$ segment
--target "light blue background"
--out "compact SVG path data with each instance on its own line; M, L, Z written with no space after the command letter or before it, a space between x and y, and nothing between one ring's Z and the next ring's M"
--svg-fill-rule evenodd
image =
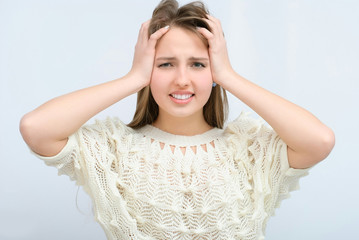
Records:
M0 161L0 239L8 240L23 239L31 240L52 239L82 239L93 240L106 239L99 225L93 221L91 204L87 196L80 190L66 176L58 177L56 169L50 168L30 154L18 131L18 126L21 116L53 97L119 77L127 73L131 66L133 51L140 25L149 18L158 1L72 0L0 0L0 106L1 110ZM238 73L258 84L308 109L335 130L336 136L336 145L331 155L312 170L309 176L301 180L301 190L293 193L291 198L284 201L268 224L266 240L332 240L357 238L359 222L358 194L359 176L358 140L359 132L358 85L359 27L359 2L352 0L289 0L225 1L207 0L207 4L212 14L221 20L228 44L232 64ZM135 99L133 95L96 116L101 119L108 115L118 115L125 122L130 121L134 111ZM231 120L247 107L230 95Z

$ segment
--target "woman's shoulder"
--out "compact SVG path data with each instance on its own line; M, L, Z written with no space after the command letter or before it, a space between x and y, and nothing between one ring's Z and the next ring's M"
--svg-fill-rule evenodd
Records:
M259 132L272 132L273 130L262 118L253 116L254 114L250 112L242 112L237 118L232 121L228 123L224 130L225 133L230 134L239 134L245 136L258 135Z
M107 117L104 119L95 119L94 122L86 124L80 128L80 132L85 133L92 133L98 135L106 136L111 135L123 135L123 134L127 135L133 133L135 133L135 130L129 127L121 120L117 117Z

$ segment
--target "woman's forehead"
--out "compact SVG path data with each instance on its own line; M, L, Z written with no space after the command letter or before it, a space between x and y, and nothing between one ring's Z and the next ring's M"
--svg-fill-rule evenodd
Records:
M202 52L208 52L208 48L200 37L195 33L189 30L183 28L177 27L171 27L169 31L158 41L156 48L156 52L159 53L174 52L172 53L183 52L192 52L198 54Z

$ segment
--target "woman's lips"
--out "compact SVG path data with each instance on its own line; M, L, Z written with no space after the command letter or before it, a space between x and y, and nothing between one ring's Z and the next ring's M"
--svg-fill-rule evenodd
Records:
M192 94L171 94L172 97L179 100L183 100L188 99L194 95Z
M184 94L177 93L173 93L169 95L172 101L179 104L186 104L190 102L193 98L194 94L190 93L182 93Z

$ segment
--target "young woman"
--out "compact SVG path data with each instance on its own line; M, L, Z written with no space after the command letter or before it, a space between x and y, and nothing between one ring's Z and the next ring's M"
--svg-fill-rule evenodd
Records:
M57 167L60 173L68 175L86 190L93 200L95 216L109 239L263 239L266 222L280 202L297 184L299 178L307 174L308 169L326 157L334 146L334 135L332 131L306 110L250 82L236 73L229 62L225 40L219 20L209 15L203 3L193 2L179 8L176 0L163 0L154 11L152 19L144 23L141 27L135 51L132 69L124 77L53 99L23 117L20 126L23 138L32 150L49 165ZM124 98L138 92L137 107L133 121L126 125L116 118L109 118L91 125L84 125L91 117ZM226 89L261 116L271 127L244 114L223 129L227 106Z

